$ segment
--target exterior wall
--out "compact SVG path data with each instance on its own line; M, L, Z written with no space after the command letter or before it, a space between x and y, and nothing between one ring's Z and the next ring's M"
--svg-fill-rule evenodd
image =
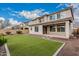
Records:
M38 32L35 32L35 26L30 26L29 29L29 34L43 34L43 26L41 25L35 25L38 26L38 30L39 28ZM32 28L32 29L31 30L31 28Z
M59 36L62 36L66 38L69 38L71 35L72 32L73 32L73 23L71 22L69 20L73 21L71 18L73 18L70 8L69 10L65 10L60 12L57 12L49 15L46 15L42 17L39 17L34 20L29 22L30 27L29 27L29 32L30 34L39 34L40 35L40 34L43 34L43 23L45 27L45 24L49 27L47 27L47 34L50 34L50 35L59 35ZM57 29L56 29L56 32L50 32L50 27L49 26L51 25L49 24L51 21L53 25L53 21L56 21L56 20L61 20L62 23L64 22L65 23L65 32L57 32ZM35 32L35 26L38 26L39 27L39 31L38 32ZM62 21L62 20L65 20L65 18L68 18L68 21L67 20L66 21ZM54 14L55 18L53 18L51 19L51 17L50 16L53 16ZM57 17L58 14L60 14L60 17ZM41 25L36 25L36 24L41 24ZM32 30L31 30L31 27L32 27ZM39 21L40 19L41 21ZM49 23L46 22L49 22ZM41 23L42 23L42 24Z
M29 25L38 24L42 23L49 22L62 19L72 17L72 15L71 10L66 10L64 11L53 14L49 15L46 15L43 17L41 19L41 22L38 21L40 18L34 19L36 20L31 21L28 23ZM50 19L50 16L54 16L52 15L56 15L55 17L56 19ZM57 15L58 13L60 14L60 18L57 19Z
M66 32L66 38L69 38L71 36L72 32L72 26L71 28L72 25L73 24L68 21L64 22L67 24L65 26L66 30L65 28Z
M70 24L70 36L72 34L74 30L73 26L73 22L71 23Z
M55 37L55 35L59 37L63 37L69 39L70 35L71 37L72 30L73 30L71 26L73 25L71 22L67 21L65 21L65 32L57 32L57 30L56 28L56 32L50 32L50 24L47 28L47 34L50 35L54 35ZM42 35L43 33L43 25L35 25L38 26L39 31L37 32L35 32L35 26L30 26L29 29L29 33L31 34L35 34ZM32 31L31 29L32 27Z

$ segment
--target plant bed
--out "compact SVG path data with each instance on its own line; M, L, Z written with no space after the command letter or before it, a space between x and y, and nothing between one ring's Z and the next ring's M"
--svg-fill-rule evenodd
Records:
M3 35L0 35L0 56L6 56L6 54L5 43L7 42L7 38L6 40Z
M0 36L0 46L4 45L7 41L7 39L3 37L5 36L1 35Z

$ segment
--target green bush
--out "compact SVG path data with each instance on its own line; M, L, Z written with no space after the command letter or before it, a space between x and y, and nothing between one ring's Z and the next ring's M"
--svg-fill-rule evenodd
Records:
M1 46L7 42L7 39L3 37L5 36L1 35L0 36L0 46Z
M18 30L20 31L16 31L17 34L22 34L22 31Z

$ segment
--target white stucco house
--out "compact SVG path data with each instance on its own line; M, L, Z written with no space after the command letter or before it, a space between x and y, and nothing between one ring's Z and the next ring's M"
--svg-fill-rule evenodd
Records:
M73 30L73 21L74 19L73 14L71 6L70 8L67 8L63 10L61 10L57 12L50 14L39 17L35 19L34 19L28 23L29 27L29 34L43 35L47 35L52 37L56 37L69 39L72 34Z

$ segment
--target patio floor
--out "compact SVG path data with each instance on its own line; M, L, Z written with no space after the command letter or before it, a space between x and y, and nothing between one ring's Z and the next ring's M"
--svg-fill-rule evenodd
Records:
M64 36L59 35L61 36L58 35L51 35L47 34L49 35L45 34L43 36L50 37L54 38L52 37L57 38L62 38L66 39L66 37Z
M79 37L77 40L76 38L74 39L64 40L66 39L54 39L50 38L53 40L62 41L60 42L65 42L65 46L64 47L59 53L57 56L79 56Z
M61 41L65 42L66 44L63 49L62 49L58 55L59 56L79 56L79 39L74 39L66 40L62 40L58 39Z

